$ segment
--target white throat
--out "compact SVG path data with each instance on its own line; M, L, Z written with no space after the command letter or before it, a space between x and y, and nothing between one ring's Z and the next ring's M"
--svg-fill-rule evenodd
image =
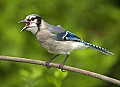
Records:
M30 31L34 34L36 34L37 30L38 32L38 27L34 27L32 28L27 28L26 30Z

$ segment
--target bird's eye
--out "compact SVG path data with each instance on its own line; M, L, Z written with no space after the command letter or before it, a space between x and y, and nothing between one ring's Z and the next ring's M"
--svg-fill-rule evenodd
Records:
M27 21L32 21L29 19L27 19Z
M31 19L33 22L35 18L31 18Z

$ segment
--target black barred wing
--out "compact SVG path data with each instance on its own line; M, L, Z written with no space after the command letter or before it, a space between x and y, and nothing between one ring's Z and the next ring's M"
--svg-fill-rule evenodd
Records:
M80 41L78 42L82 41L81 38L80 38L74 34L68 31L64 31L66 32L62 32L56 35L55 38L56 40L63 41Z

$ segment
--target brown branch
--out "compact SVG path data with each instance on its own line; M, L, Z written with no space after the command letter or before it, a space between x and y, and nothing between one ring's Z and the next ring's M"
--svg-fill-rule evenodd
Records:
M63 68L63 69L74 72L86 75L99 79L112 83L120 86L120 80L119 80L105 76L100 74L85 70L81 69L68 66L65 65ZM41 65L45 66L45 63L46 61L37 60L25 58L12 57L6 56L0 56L0 60L11 61L15 62L19 62L33 64ZM52 63L49 64L50 66L51 67L59 68L59 64Z

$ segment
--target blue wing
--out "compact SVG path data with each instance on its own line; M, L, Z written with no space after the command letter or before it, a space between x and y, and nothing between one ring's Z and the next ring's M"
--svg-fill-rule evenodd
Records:
M55 38L56 40L63 41L81 41L81 38L80 38L74 34L68 31L64 31L66 32L62 32L56 35Z

